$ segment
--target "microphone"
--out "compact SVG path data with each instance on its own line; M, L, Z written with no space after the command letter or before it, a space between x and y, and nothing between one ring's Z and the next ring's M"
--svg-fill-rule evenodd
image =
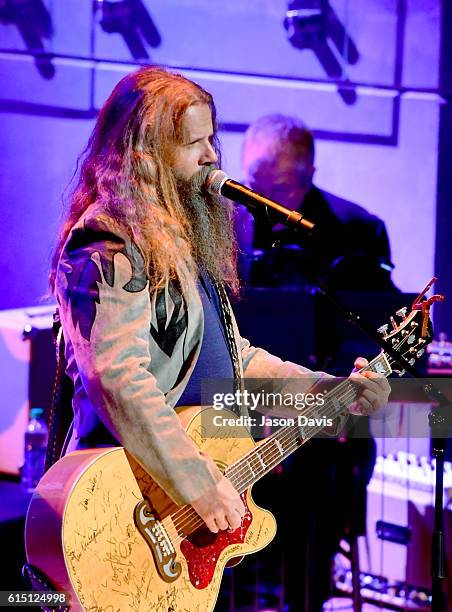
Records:
M313 229L315 224L306 219L299 212L293 211L286 207L262 195L231 179L222 171L217 168L208 172L205 181L205 185L209 193L216 195L220 194L229 199L244 205L248 209L252 211L258 211L263 208L267 214L271 211L272 215L276 222L282 223L288 227L296 229L302 229L310 233Z

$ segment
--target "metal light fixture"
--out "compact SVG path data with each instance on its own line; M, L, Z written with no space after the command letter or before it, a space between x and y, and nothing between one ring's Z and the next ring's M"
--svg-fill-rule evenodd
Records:
M95 0L94 7L94 11L100 11L101 15L100 20L100 24L103 30L109 33L122 32L133 26L134 14L134 0Z
M327 35L328 0L291 0L288 4L284 24L290 42L297 48L310 48L326 41Z

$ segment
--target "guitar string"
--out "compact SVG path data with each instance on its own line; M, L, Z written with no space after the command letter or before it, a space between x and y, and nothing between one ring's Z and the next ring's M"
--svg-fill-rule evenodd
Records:
M266 467L262 470L260 465L257 471L259 479L264 476L283 460L285 453L286 457L323 429L323 427L317 427L318 431L312 434L300 442L300 434L294 435L294 430L292 429L284 434L279 441L284 448L283 456L274 443L281 430L270 436L260 445L252 449L233 466L231 472L226 474L235 488L240 491L246 483L243 493L250 485L245 473L250 471L255 479L255 474L247 461L241 470L234 472L244 462L245 456L256 451L258 447L260 457L265 459L264 463ZM175 539L181 541L187 536L185 532L189 527L191 534L195 528L205 523L191 505L183 508L170 517L173 521L174 529L167 527ZM334 390L335 395L338 395L337 390L342 386L347 386L346 395L342 398L341 402L353 400L356 396L356 386L348 379L338 385ZM366 366L359 372L370 370L376 361L380 360L381 354L376 357ZM325 416L338 416L337 409L333 407L333 412ZM269 452L276 453L276 457L269 459ZM397 349L403 344L407 338L403 338ZM313 407L313 412L317 410L318 407ZM308 416L309 411L303 415ZM388 363L390 359L386 356ZM263 452L267 454L262 457Z
M258 463L258 478L262 477L277 465L287 456L293 452L297 447L302 445L316 434L312 434L300 443L300 435L294 436L289 431L278 439L279 444L286 446L282 454L277 446L276 441L277 436L281 434L281 429L259 445L258 449L255 447L242 457L227 475L232 482L237 478L242 476L244 472L250 471L255 476L252 468L248 461L244 461L247 455L258 452L260 460L263 460L262 453L264 453L264 458L268 463L261 473L260 466ZM192 523L194 517L195 523L203 524L203 522L192 506L187 505L185 508L182 508L172 515L166 518L173 519L174 523L175 529L184 529ZM360 372L372 369L374 362L379 360L383 353L377 356L366 366L360 370ZM347 394L352 390L354 395L349 399L353 399L356 395L354 387L350 389L351 385L348 379L342 384L348 384ZM397 350L409 339L410 334L406 334L397 347L393 347ZM269 460L269 452L274 453L277 451L276 459ZM244 483L240 479L235 483L236 488L239 483L241 489ZM328 416L338 416L336 409L333 409L333 413ZM337 391L343 385L341 384L335 388L335 394L338 395ZM386 356L386 359L391 368L388 355ZM248 483L244 490L249 487L253 483ZM318 426L318 433L324 428ZM288 446L287 440L293 438ZM190 516L192 517L190 521L185 521ZM181 533L182 539L187 536ZM313 411L318 408L314 405ZM168 527L169 532L173 530ZM391 362L394 361L391 357Z
M268 452L267 446L271 452L276 452L275 443L276 439L281 435L282 428L269 437L256 447L256 446L251 449L233 466L231 470L227 470L227 477L231 480L235 477L239 476L241 472L248 472L252 468L247 462L248 455L251 455L259 449L259 454L262 458L263 453ZM336 386L334 390L334 395L340 395L338 391L352 391L355 396L355 386L350 389L352 383L347 379ZM177 511L173 516L173 521L183 518L179 513L191 512L191 507L187 506ZM299 415L308 417L317 412L318 406L308 407L308 411ZM359 371L361 372L367 370L371 370L375 362L380 359L380 354L366 366ZM289 437L293 435L294 430L290 427L290 432L285 437L278 440L281 445L284 445ZM333 413L324 416L333 416L337 409L333 407ZM297 439L301 436L297 431ZM283 457L278 451L279 458ZM335 380L332 378L326 380ZM342 402L346 398L342 398ZM324 428L319 428L320 431ZM234 472L238 469L237 473Z
M187 528L190 528L190 532L203 524L202 520L193 508L190 506L183 517L179 516L177 521L173 522L177 533L172 536L176 535L176 539L185 539ZM301 445L299 432L295 437L294 430L287 431L282 439L284 446L284 454L287 456L298 447L303 444L324 428L319 426L316 432L312 434L307 438L303 439ZM250 470L256 482L256 476L248 463L242 471L236 474L227 475L234 487L239 491L244 492L250 485L249 480L249 470ZM274 446L269 449L272 454L277 453L275 457L270 458L268 452L265 457L266 462L266 466L263 471L259 465L258 478L262 477L282 461L283 457L279 451ZM356 397L356 393L354 389L349 389L347 401L351 400ZM334 407L333 412L327 416L337 416L337 411ZM248 473L243 479L244 472Z
M295 429L291 429L281 436L282 430L280 430L268 438L264 442L259 445L259 453L261 457L268 460L268 452L277 453L276 460L282 460L283 456L278 450L275 443L276 436L280 436L279 442L283 448L292 437L295 441L301 437L299 432L294 433ZM257 447L253 447L249 452L240 459L238 463L233 469L226 472L227 476L231 482L235 481L241 483L240 477L244 476L246 478L253 469L248 462L248 455L255 453ZM177 528L186 517L186 514L191 514L193 510L191 506L187 506L175 513L172 517ZM304 415L309 415L309 412Z
M239 460L228 472L228 477L238 475L238 473L234 473L234 471L247 457L247 455L251 455L257 451L261 455L267 451L265 447L269 446L271 451L275 451L275 443L277 441L284 444L287 440L287 435L283 438L278 439L278 438L282 431L287 428L282 428L267 438L263 443L252 449ZM356 390L357 386L348 379L344 380L346 395L342 394L340 401L343 403L348 402L356 396ZM365 369L369 370L374 366L375 362L379 360L381 356L378 356L364 368L361 371ZM337 410L333 405L333 413L329 413L324 416L338 416ZM316 411L318 407L314 406L311 413L309 410L302 416L308 416ZM337 392L339 385L334 390L334 395L339 395ZM321 431L324 427L318 427L316 431ZM300 437L297 431L296 440ZM290 429L290 435L294 430ZM244 470L248 469L247 464ZM350 392L352 393L352 397L350 397ZM329 403L331 407L331 398ZM309 438L313 437L311 434ZM391 367L388 361L388 365Z
M282 428L270 436L262 443L251 449L235 464L227 471L228 477L236 475L233 471L239 469L248 456L258 452L260 456L265 451L267 446L271 446L271 450L275 450L275 443L284 428ZM342 402L348 401L353 398L349 397L350 390L355 396L357 385L347 378L347 379L335 387L333 391L334 395L339 396L338 390L342 391L343 397L339 399ZM372 369L376 362L380 360L381 354L376 357L366 366L359 371L372 370ZM317 412L318 406L308 407L308 411L299 415L303 416L315 416L315 412ZM336 408L333 407L334 413L327 416L338 416ZM403 339L397 348L398 350L402 344L406 341ZM245 465L244 469L247 470L250 464ZM319 427L320 432L324 427ZM331 406L331 398L328 400ZM345 391L347 395L343 395L344 391ZM282 438L277 441L281 442Z
M177 522L173 522L174 529L169 526L165 527L173 543L182 541L197 528L205 523L191 506L189 506L185 515L181 522L180 517ZM292 434L286 434L284 443L286 445L284 454L287 456L311 438L307 438L300 444L300 435L290 440L293 435L293 431ZM266 469L259 473L259 478L265 475L280 463L283 458L279 452L278 455L268 463ZM236 482L228 476L235 488L239 491L246 484L245 490L250 486L246 477ZM289 443L286 442L289 438ZM247 471L246 466L244 471Z
M193 533L194 530L201 526L204 522L192 507L190 507L191 515L192 513L191 519L180 524L179 528L184 530L191 529L188 533L181 532L176 532L168 527L165 528L173 532L173 537L172 541L176 543L186 538L189 533ZM279 454L273 461L273 465L269 463L267 467L258 477L262 477L281 462L281 455ZM300 446L298 438L293 440L285 449L287 456ZM312 436L310 438L306 438L301 445L308 441ZM240 484L240 489L246 482L246 480ZM234 485L237 489L238 482ZM321 426L317 429L321 431ZM245 490L249 487L248 483ZM167 519L172 517L166 517Z
M191 532L197 527L202 525L203 521L192 506L188 506L182 510L184 510L183 516L178 516L176 521L174 518L174 514L172 517L166 517L173 519L174 528L169 526L165 528L173 541L181 541ZM267 465L268 469L262 472L262 476L268 471L281 462L282 458L280 453L276 454L276 449L272 449L275 453L275 457L269 461ZM296 448L299 444L296 439L295 439L288 444L286 439L283 444L286 444L285 453L289 454L291 450ZM228 477L233 485L237 490L239 484L243 485L246 481L246 477L242 483L240 479L235 483L235 479ZM249 469L245 466L243 473L245 474ZM290 439L290 435L285 436Z
M262 471L260 464L257 471L259 478L265 475L281 462L285 454L287 456L300 445L300 432L291 428L277 441L285 448L282 456L274 443L278 435L280 435L282 430L276 432L257 447L253 447L235 466L231 466L233 469L225 474L236 487L238 484L241 489L248 480L250 470L255 478L255 475L252 468L248 462L244 461L248 454L255 453L257 448L259 449L259 455L268 462L267 467ZM171 517L176 530L184 529L198 522L200 526L203 522L192 506L186 506L175 513ZM338 389L347 392L340 401L348 402L356 397L356 387L348 378L334 388L334 394L339 396ZM364 371L371 370L374 364L381 358L381 354L376 357L366 366L359 371ZM303 440L302 444L321 431L324 427L318 427L316 431ZM333 405L331 414L329 411L325 416L338 416L337 410ZM277 454L275 458L269 459L268 452ZM318 406L313 406L311 412L312 414L317 410ZM307 417L310 413L309 410L303 415ZM190 517L189 522L185 521Z
M270 449L270 452L277 453L274 458L265 457L266 461L266 468L262 470L256 471L260 479L281 462L285 455L287 456L297 448L302 445L323 429L319 426L316 432L310 435L309 438L302 438L299 433L295 433L293 429L286 433L282 439L282 443L284 446L284 456L274 447ZM186 537L183 532L190 528L191 533L195 528L202 525L203 521L192 507L189 507L186 514L181 522L182 517L178 517L179 521L173 521L177 534L182 530L181 539ZM244 491L250 486L249 479L249 470L255 479L255 475L248 463L240 473L227 476L235 488L240 492L245 485ZM327 416L333 416L338 414L333 407L333 412ZM356 393L352 393L348 399L352 399L356 397ZM302 439L301 445L300 438Z

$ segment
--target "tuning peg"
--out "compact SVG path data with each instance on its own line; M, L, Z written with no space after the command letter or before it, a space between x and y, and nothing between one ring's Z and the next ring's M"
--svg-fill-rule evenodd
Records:
M399 370L396 369L392 371L394 372L394 373L400 377L404 375L406 372L406 370L405 369Z
M385 324L383 325L377 329L377 333L379 333L385 336L387 335L388 325L389 324Z
M405 305L404 307L400 308L395 314L403 319L405 319L406 318L407 308Z

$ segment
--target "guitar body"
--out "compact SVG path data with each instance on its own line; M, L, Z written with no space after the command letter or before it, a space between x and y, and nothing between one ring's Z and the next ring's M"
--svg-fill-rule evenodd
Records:
M275 537L276 525L273 515L255 505L249 488L242 496L248 509L241 527L233 532L213 534L204 526L185 538L178 537L174 516L175 512L183 519L187 512L179 508L122 447L77 451L62 458L48 471L40 482L30 504L26 523L25 536L28 561L46 575L58 590L69 593L72 610L106 611L207 612L213 609L218 595L224 566L236 564L237 558L265 547ZM222 471L237 461L256 445L246 428L221 426L207 435L201 414L212 409L186 408L179 415L187 432L201 450L211 456ZM232 416L230 412L214 410L215 415ZM165 531L156 535L155 526ZM143 500L148 501L148 509L143 504Z

